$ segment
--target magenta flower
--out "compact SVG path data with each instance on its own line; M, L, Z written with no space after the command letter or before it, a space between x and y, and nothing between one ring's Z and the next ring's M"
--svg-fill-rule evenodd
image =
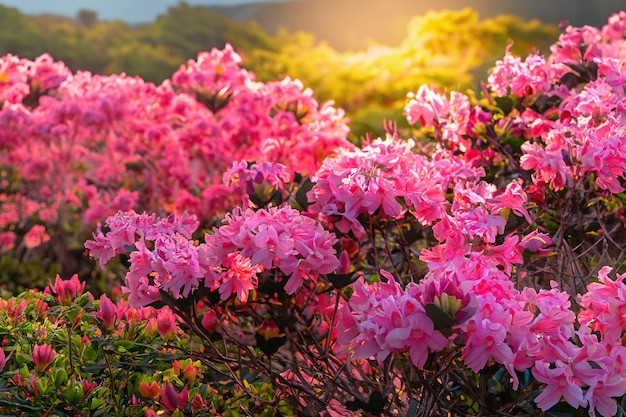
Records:
M188 388L186 385L180 393L178 393L173 386L169 381L165 381L161 388L160 399L160 403L164 410L171 413L177 410L184 410L187 405L189 399Z
M532 53L523 62L520 58L512 55L507 51L505 57L501 60L497 61L488 79L488 87L500 97L506 96L512 93L519 97L538 95L547 92L550 88L551 82L555 81L550 65L546 63L545 59L539 55Z
M384 140L378 139L368 144L359 150L340 150L334 157L326 159L320 169L311 179L316 183L307 196L310 202L309 211L326 223L345 233L351 230L358 237L362 237L366 231L358 218L361 214L376 215L396 219L404 215L408 206L412 209L419 221L425 224L440 218L445 212L444 189L448 187L442 184L441 172L448 172L452 175L456 174L455 170L416 154L411 150L415 144L411 141L404 142L394 137L389 137Z
M250 291L256 290L258 283L257 274L264 270L263 265L259 264L253 265L250 259L244 257L239 253L229 253L223 263L224 271L219 275L218 279L221 283L219 288L220 298L224 300L228 299L235 292L238 299L244 304L248 299L248 295Z
M156 319L157 325L157 332L164 338L168 338L176 334L178 329L176 316L168 306L166 306L157 310L157 315Z
M24 239L24 245L30 249L35 248L49 241L50 237L46 232L45 226L41 225L35 225L25 234Z
M369 285L360 278L353 286L355 291L347 304L341 307L338 314L338 330L337 343L345 349L354 351L354 358L368 358L374 356L380 364L394 351L407 352L413 364L417 367L423 367L427 360L430 352L444 350L448 345L448 339L440 332L434 329L433 321L427 316L424 308L414 294L402 290L389 273L381 270L381 275L389 282Z
M586 324L593 330L601 333L603 340L611 342L620 342L623 333L626 329L626 285L624 281L626 274L618 274L615 281L608 276L612 269L606 265L598 273L599 282L595 282L588 285L587 289L587 293L582 296L580 301L582 309L578 315L578 321L582 324Z
M419 122L421 126L428 128L435 127L441 131L441 138L448 142L450 149L465 151L471 147L471 143L466 136L470 112L470 105L469 98L464 94L457 92L451 92L449 100L445 95L423 84L416 93L409 93L407 96L409 100L404 109L409 124L413 125Z
M32 359L35 366L35 370L38 372L43 372L51 362L52 362L56 355L51 345L45 344L40 345L36 344L33 348L32 355Z
M117 316L117 308L115 304L108 298L106 294L102 294L99 300L99 304L98 311L94 315L101 321L105 328L110 330L114 327Z
M76 273L68 280L61 279L59 275L56 276L54 284L49 283L48 287L56 296L59 303L64 304L70 303L76 297L81 295L85 289L86 283L84 282L80 282Z
M535 399L536 404L541 410L546 411L556 404L563 398L574 408L587 406L587 402L584 397L579 380L575 376L571 366L559 360L552 364L539 359L532 369L533 376L540 382L546 384L542 391Z
M226 185L232 188L239 188L245 191L249 195L256 195L262 198L266 198L276 190L282 191L284 197L285 189L285 185L293 180L293 174L289 173L284 165L277 163L257 163L250 165L245 161L235 161L230 169L224 173L223 180Z
M287 276L285 291L292 295L302 284L303 279L315 280L319 274L327 274L333 272L340 264L333 246L337 240L335 236L322 228L321 224L286 205L256 211L236 209L226 217L224 225L214 230L214 234L205 237L207 247L217 263L225 266L229 289L220 291L222 295L229 294L238 287L229 287L238 281L241 290L250 286L248 277L261 271L255 266L262 266L265 270L278 269ZM224 264L228 260L231 266L235 258L233 252L240 252L241 258L236 262L248 272L243 273L244 280L232 281L236 268L230 277L227 272L231 267ZM250 267L246 263L245 258L250 259Z

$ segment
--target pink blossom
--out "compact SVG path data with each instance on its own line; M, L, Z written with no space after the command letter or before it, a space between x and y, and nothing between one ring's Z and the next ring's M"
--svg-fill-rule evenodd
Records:
M51 345L45 343L41 345L35 344L33 348L32 355L32 359L35 366L35 370L38 372L43 372L46 368L53 360L55 358L56 354Z
M326 159L318 172L311 179L316 183L308 195L310 203L309 211L323 221L333 225L341 232L346 233L350 230L359 237L364 236L365 230L358 218L364 214L371 216L379 215L393 219L400 218L406 211L406 206L411 207L419 220L424 223L432 222L443 215L445 203L444 193L446 186L442 186L440 179L443 172L455 172L443 164L439 164L413 152L414 141L404 142L390 136L384 140L378 139L368 144L359 150L347 151L339 151L334 157Z
M248 167L248 163L244 161L234 161L231 169L225 172L223 178L225 185L232 187L235 185L246 191L247 194L252 195L257 194L262 197L266 196L275 190L280 190L283 194L285 191L285 185L293 180L293 174L289 173L283 164L275 163L273 164L265 162L252 164Z
M489 360L492 359L502 364L512 367L513 359L514 356L511 347L506 343L507 331L511 324L511 314L505 311L500 303L497 302L487 294L478 298L479 302L479 309L476 315L465 324L465 336L466 334L465 346L463 350L463 358L467 367L475 372L479 371L486 366ZM508 369L513 375L512 369Z
M154 269L156 273L154 280L162 289L171 293L175 299L181 295L185 297L194 289L198 287L204 276L201 271L198 256L198 249L194 242L179 234L172 235L162 235L157 237L154 244Z
M533 376L540 382L546 384L542 391L535 399L536 404L541 410L546 411L559 402L562 397L574 408L587 406L587 400L585 400L580 384L580 381L576 378L570 365L559 360L552 364L542 360L537 360L532 370Z
M215 311L211 309L209 309L203 315L201 323L205 330L210 333L214 331L216 327L217 323L217 315Z
M261 264L252 265L251 260L243 257L240 253L232 253L227 255L226 259L223 262L224 270L217 278L222 282L219 288L220 298L224 300L228 299L233 293L237 293L237 298L243 303L247 302L248 298L249 292L256 290L258 283L257 274L264 270L264 266Z
M177 321L176 317L172 311L168 306L157 309L157 315L156 319L157 325L157 330L159 334L164 338L168 338L176 334L178 328L177 325Z
M0 253L3 253L10 250L14 247L16 239L16 236L14 232L1 232L0 235Z
M375 285L366 284L361 277L353 286L355 290L349 302L338 311L338 332L337 341L340 345L353 351L356 358L367 358L375 356L380 365L393 351L407 351L414 366L423 367L431 351L440 351L448 346L448 340L442 333L434 329L433 321L427 316L423 306L415 297L404 292L389 273L381 270L381 274L389 281Z
M255 211L250 209L242 210L237 209L227 216L224 225L214 230L214 234L205 236L206 243L214 254L217 262L223 263L231 253L238 250L242 257L250 259L251 266L261 265L266 270L277 268L288 277L285 288L288 294L294 293L302 284L303 279L315 280L319 274L327 274L332 272L340 265L333 245L337 241L335 236L322 228L321 224L286 205Z
M61 279L59 275L56 276L54 284L48 282L48 287L56 296L59 303L64 304L71 303L74 298L82 294L86 286L86 282L80 282L77 274L75 274L68 280Z
M184 410L189 400L188 388L186 385L180 393L176 391L172 384L168 381L165 381L161 387L160 398L160 403L163 409L171 413L177 410Z
M624 365L626 360L626 348L620 344L606 343L598 339L597 335L592 333L590 327L582 326L577 333L582 345L573 362L576 375L587 388L584 399L589 403L589 414L594 417L596 409L603 416L615 415L617 411L617 404L615 399L623 396L626 392L626 374Z
M587 287L587 293L582 296L580 301L582 308L578 316L578 321L582 324L588 324L592 330L599 331L605 341L614 342L619 340L626 329L626 286L623 281L626 276L626 274L618 274L615 281L608 276L612 269L607 266L603 266L598 273L598 278L599 282L590 283Z
M470 103L467 96L458 92L451 92L449 99L445 96L437 91L423 84L416 93L408 93L409 100L404 110L408 121L412 125L418 122L424 127L435 127L442 132L441 138L448 142L452 150L460 149L461 151L465 151L470 148L471 142L465 137L469 120L470 112Z
M37 247L46 242L50 241L50 236L46 232L45 226L41 225L34 225L24 236L24 244L27 248L31 249Z
M16 103L21 102L27 96L30 91L28 83L27 63L25 60L21 60L16 56L9 54L0 59L0 81L2 88L0 91L0 102Z
M501 60L497 61L488 78L488 85L498 96L502 97L512 93L519 97L530 96L541 94L548 91L552 80L550 76L551 72L549 66L541 56L536 54L531 54L523 61L518 57L512 55L507 51L505 57Z
M533 176L534 183L540 182L549 183L557 191L561 189L567 184L571 183L571 173L564 161L560 153L558 155L548 152L536 143L525 142L521 147L523 154L520 160L520 166L524 169L534 171Z
M137 307L149 305L151 303L160 300L161 298L158 287L150 284L147 277L141 277L138 279L129 280L126 276L126 286L122 287L122 291L129 294L128 301L131 306Z
M556 285L553 281L551 290L541 290L531 301L535 306L539 313L533 321L530 330L539 334L544 338L549 335L553 340L560 339L565 343L574 336L574 324L576 320L576 315L571 309L571 304L569 300L569 294L558 290Z
M447 117L450 111L448 101L446 97L423 84L417 92L408 94L409 102L405 109L409 123L414 124L418 122L425 127L430 127L438 125Z
M553 243L549 235L546 233L539 232L538 230L533 230L532 232L522 237L520 244L522 248L531 252L541 254L547 252L546 248Z
M106 294L102 294L99 300L98 311L94 315L101 321L105 328L110 330L114 327L117 316L117 308L109 298Z

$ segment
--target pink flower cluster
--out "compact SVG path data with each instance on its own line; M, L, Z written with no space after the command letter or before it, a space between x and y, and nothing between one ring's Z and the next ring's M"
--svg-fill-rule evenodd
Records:
M196 61L191 61L172 76L172 84L184 92L190 93L211 109L217 118L217 123L213 126L225 140L223 153L233 156L233 160L252 160L284 164L291 173L312 174L320 165L324 157L339 147L352 147L347 140L348 128L345 123L343 111L332 107L332 103L318 104L311 89L305 89L300 81L287 78L280 81L264 83L254 82L254 75L240 68L241 59L228 44L223 50L201 53ZM211 146L204 139L203 146ZM223 159L225 155L214 155Z
M380 271L385 282L367 285L361 277L354 285L354 293L338 315L338 343L356 358L375 358L380 363L395 352L407 352L413 364L422 368L431 354L462 346L462 357L467 367L477 373L495 362L502 365L509 371L515 390L519 383L516 372L531 369L534 377L546 386L535 400L542 410L548 410L563 398L574 407L589 407L592 417L597 412L604 416L615 415L617 408L615 398L626 395L626 373L624 369L626 350L621 339L626 327L621 313L626 295L626 287L622 282L624 275L618 275L618 282L607 279L608 267L600 272L601 283L593 284L582 298L583 309L577 319L572 309L568 294L555 288L538 291L526 287L521 293L500 269L482 253L468 256L444 257L439 262L427 261L434 269L418 284L411 283L403 290L388 272ZM430 304L449 317L450 323L442 326L439 318L426 310ZM436 326L440 329L449 328L447 338Z
M285 198L286 194L285 185L293 181L294 177L293 173L287 171L284 165L277 163L271 163L267 162L250 164L245 161L235 161L230 169L224 173L223 178L224 184L231 189L246 191L244 197L254 195L267 198L273 193L277 191L281 193L281 197Z
M625 190L620 180L625 178L626 166L626 144L623 132L626 127L622 112L626 102L626 96L620 88L612 87L603 76L583 86L582 91L574 91L561 103L561 117L559 121L544 123L550 129L543 133L540 141L523 143L522 147L523 155L520 160L522 168L533 171L534 182L551 184L556 191L567 185L574 186L574 180L593 172L597 186L613 193L619 193Z
M58 88L72 73L62 63L54 62L51 56L47 54L41 55L33 61L25 59L9 54L0 61L0 103L5 105L22 103L29 96L34 100L38 95L50 93ZM0 109L4 106L0 105Z
M234 293L241 302L247 302L249 292L258 287L258 274L266 270L280 271L276 279L284 283L286 294L292 294L301 287L304 279L315 281L319 275L333 272L339 265L334 246L337 237L325 230L314 220L285 205L256 211L236 209L226 217L225 224L205 236L205 243L196 244L191 236L199 224L194 216L187 215L158 219L153 215L120 212L107 219L108 232L104 233L99 229L93 239L84 243L90 254L104 265L117 254L130 252L130 266L125 278L126 284L123 290L129 293L129 303L134 306L142 306L161 299L160 290L169 293L173 298L188 297L191 292L202 285L212 291L218 290L222 300L226 300Z
M626 127L623 112L626 96L622 87L626 82L626 75L620 63L624 58L626 42L619 30L623 29L625 17L623 12L611 17L609 23L600 29L586 26L581 28L569 27L552 48L552 56L546 61L535 55L529 56L523 66L518 58L507 55L506 59L497 66L490 78L490 86L497 95L507 94L507 85L514 89L517 82L521 83L519 89L526 89L532 93L560 99L560 104L556 110L541 114L535 112L518 116L529 122L527 136L530 140L522 145L521 168L532 171L533 179L537 185L549 184L556 191L566 186L574 188L579 180L594 176L597 186L612 193L621 193L624 189L622 182L626 176L626 144L623 132ZM519 96L525 92L521 91L512 91Z
M340 265L333 245L338 241L333 234L323 229L321 224L287 205L254 211L250 209L235 209L231 214L227 215L223 226L214 229L214 233L205 237L206 244L214 258L213 262L220 265L234 257L249 262L249 268L260 267L264 270L279 270L285 278L284 288L287 294L292 294L301 287L304 279L315 281L319 274L327 274L332 272Z
M413 125L419 122L422 127L434 127L436 134L440 134L440 138L446 141L453 150L465 151L471 147L471 143L466 136L471 106L467 96L455 91L451 92L449 98L426 85L422 85L417 92L408 94L409 100L404 109L409 124Z
M100 76L84 72L73 74L62 64L45 55L31 61L9 55L0 58L0 165L3 174L0 198L0 251L11 250L30 229L26 245L33 247L48 240L44 230L54 230L62 223L80 229L80 224L93 225L120 210L146 211L161 214L192 212L205 224L240 203L242 192L228 189L222 182L222 174L238 160L255 160L259 164L278 164L284 166L283 179L287 180L297 171L304 174L317 171L324 157L339 147L352 147L347 138L348 128L342 111L333 107L331 103L319 104L309 89L305 89L299 81L287 79L268 83L255 82L253 74L241 68L241 57L229 45L223 49L202 53L159 86L125 75Z
M353 285L354 292L349 301L340 311L338 318L338 332L337 341L340 346L344 346L357 358L368 358L374 356L380 365L393 352L407 352L413 364L420 368L424 366L430 352L440 351L448 347L450 341L439 331L434 329L433 322L428 317L414 286L409 286L404 291L387 271L382 270L381 274L388 282L371 285L365 283L362 277Z
M388 136L386 139L378 139L357 150L341 150L333 157L327 158L320 169L311 179L316 183L308 195L310 203L309 212L343 233L351 231L358 237L362 237L366 230L358 217L364 214L379 215L392 219L399 219L409 210L417 220L424 224L430 224L444 216L447 203L444 195L453 181L485 175L482 168L472 168L462 160L445 151L436 152L430 159L412 151L415 144L412 140L404 141Z
M521 58L514 56L507 51L505 57L501 60L497 61L488 78L488 87L498 96L503 97L512 94L518 97L532 96L548 93L551 88L555 76L551 67L542 56L535 53L531 54L522 62Z
M204 277L203 272L210 267L201 264L198 258L198 248L191 239L192 234L198 226L198 222L194 216L186 215L176 217L172 215L165 219L157 219L155 215L137 214L133 212L119 212L106 220L109 230L105 235L99 227L92 240L86 242L85 246L93 257L98 259L103 266L117 254L130 252L130 267L125 279L127 284L123 291L130 293L129 302L135 306L142 306L161 299L160 290L168 291L177 299L179 295L188 296L191 290L197 287Z

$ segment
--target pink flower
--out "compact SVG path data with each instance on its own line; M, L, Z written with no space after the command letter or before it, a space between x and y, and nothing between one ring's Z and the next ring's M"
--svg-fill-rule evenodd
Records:
M189 399L188 388L186 385L180 393L178 393L170 382L166 380L163 384L161 388L160 399L160 403L164 410L170 412L170 413L176 411L177 409L184 410L187 405Z
M136 307L145 306L161 299L161 295L158 288L154 285L151 285L147 277L141 277L138 279L129 280L127 276L126 281L126 286L122 287L122 291L129 294L128 301L131 306Z
M327 274L333 272L340 264L333 246L337 240L335 236L322 228L320 224L287 205L279 207L271 207L257 211L236 209L226 217L224 225L214 230L214 234L205 236L207 248L216 263L222 264L228 260L231 265L236 258L232 253L239 252L242 258L250 259L250 267L261 266L265 269L278 269L288 277L285 288L288 294L294 293L302 284L303 279L315 280L319 274ZM229 283L221 293L225 297L234 291L243 291L238 297L244 297L244 288L251 288L250 285L256 286L255 282L249 281L249 274L257 270L243 273L244 281L231 280L234 276L227 276ZM237 281L241 287L231 287ZM241 265L245 266L244 270L248 271L245 260ZM230 267L225 265L228 272Z
M552 244L551 238L548 234L533 230L532 232L522 237L520 243L520 247L531 252L536 253L542 254L547 252L547 247Z
M99 224L97 232L93 233L93 240L86 241L84 245L87 250L92 257L98 260L101 266L105 265L114 257L116 253L116 249L112 247L111 243L105 236L102 232Z
M14 232L1 232L0 235L0 254L10 250L14 247L16 239L16 236Z
M540 382L546 384L541 393L535 399L536 404L541 410L546 411L559 402L562 397L574 408L587 406L587 402L584 398L579 380L575 376L571 366L559 360L552 364L542 360L537 360L532 370L533 376Z
M217 323L217 316L216 312L212 309L208 309L203 315L201 323L203 327L207 332L211 333L215 330Z
M113 329L117 316L117 308L113 302L108 298L106 294L102 294L99 300L99 305L98 310L95 314L96 317L101 320L102 323L106 329L111 330Z
M365 229L359 220L362 215L396 219L404 215L407 206L411 207L416 218L424 224L431 222L441 217L445 211L444 191L447 187L447 178L442 178L444 171L452 176L461 176L452 166L456 161L441 162L429 161L426 157L414 153L412 149L415 145L413 141L401 141L396 137L390 136L385 139L378 139L369 143L359 150L340 150L333 158L327 158L312 180L316 183L307 196L311 204L308 209L322 221L346 234L350 229L360 239L365 233Z
M578 316L578 321L582 324L587 324L593 330L601 333L603 340L610 342L618 342L626 328L626 286L624 282L626 274L618 274L616 280L610 279L608 275L612 269L606 265L598 273L598 278L599 282L590 283L587 287L587 293L582 296L580 302L582 309Z
M446 119L450 111L449 103L446 97L423 84L417 92L408 94L409 101L405 109L409 123L414 125L418 122L425 127L430 127L438 125Z
M444 95L426 85L422 85L416 93L410 93L407 95L409 100L404 110L408 121L412 125L418 122L424 127L436 127L435 132L441 131L441 139L447 141L451 150L457 150L466 151L471 147L471 143L466 137L467 129L470 113L470 103L467 96L458 92L451 92L449 99Z
M24 236L24 244L27 248L31 249L37 247L46 242L50 241L50 236L46 232L45 226L41 225L34 225Z
M355 290L349 302L340 308L338 315L338 332L337 341L340 346L353 350L355 358L367 358L375 356L380 365L393 351L407 352L413 364L420 369L426 363L430 352L444 350L448 345L448 339L440 332L434 329L433 321L427 316L423 306L414 295L403 291L388 272L381 270L381 275L389 281L372 285L365 284L361 277L353 286Z
M74 298L81 295L85 289L86 283L84 282L80 282L76 273L68 280L62 280L59 275L56 276L54 284L49 283L48 288L52 290L56 295L57 301L62 304L66 304L71 303Z
M43 372L50 363L52 362L56 355L51 345L47 344L43 344L41 345L35 344L33 348L32 355L32 359L35 366L35 370L38 372Z
M523 63L520 58L512 55L507 51L505 57L501 60L497 61L488 79L488 85L498 96L502 97L512 93L519 97L538 95L548 91L550 87L551 75L550 65L545 62L544 58L536 54L530 54Z
M244 190L248 195L256 195L261 198L268 198L276 190L282 191L284 197L285 189L285 185L293 180L293 174L289 173L284 165L279 163L271 163L265 162L252 164L248 167L249 164L245 161L234 161L231 169L225 172L223 176L224 185L231 187L236 186Z
M3 349L1 347L0 350L0 370L1 372L6 363L6 356Z
M463 350L463 356L466 366L475 372L478 372L483 369L491 358L502 364L513 364L513 352L510 346L506 343L507 331L507 315L500 315L497 320L491 320L479 318L474 319L470 319L466 326L466 337L465 346ZM495 318L499 315L495 313L489 317Z
M176 317L172 311L168 306L157 309L157 330L159 334L164 338L168 338L176 334L177 330L178 330Z
M621 398L626 392L626 348L620 344L607 343L598 339L597 335L592 333L590 328L582 325L577 334L583 346L572 362L575 373L583 385L588 386L584 399L589 403L589 414L594 417L596 409L601 416L612 416L617 414L617 404L615 398Z
M198 248L193 241L186 238L182 234L166 235L163 234L157 237L155 241L154 258L155 256L154 267L156 274L155 281L162 289L171 293L174 298L178 298L180 294L185 297L189 295L192 290L198 287L200 282L203 278L198 257Z
M229 253L223 263L225 269L217 279L222 280L219 290L221 300L227 300L235 291L238 299L243 303L247 302L249 292L256 290L258 283L257 274L264 270L264 266L260 264L252 265L251 260L242 256L240 253Z
M533 170L533 181L536 183L541 182L551 184L554 190L558 191L566 185L571 183L571 172L565 163L559 149L558 154L548 152L537 143L526 142L521 145L521 149L524 153L520 159L520 167L526 170Z

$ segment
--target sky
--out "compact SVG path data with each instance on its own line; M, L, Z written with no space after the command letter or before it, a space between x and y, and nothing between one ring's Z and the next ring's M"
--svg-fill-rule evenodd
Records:
M88 9L96 11L99 20L123 20L129 23L144 23L154 21L158 15L166 12L168 7L178 4L178 0L0 0L0 4L16 8L24 14L38 14L49 13L74 17L80 9ZM260 2L265 0L186 0L189 5L233 5ZM284 0L269 0L273 1L286 1Z

